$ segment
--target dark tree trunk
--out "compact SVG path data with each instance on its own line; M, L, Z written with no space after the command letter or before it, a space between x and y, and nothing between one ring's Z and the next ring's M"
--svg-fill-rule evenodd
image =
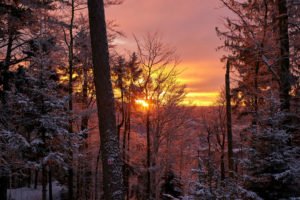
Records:
M73 132L72 121L73 102L72 95L73 97L73 42L73 31L74 17L74 13L75 9L74 0L72 0L71 3L71 16L69 32L70 36L70 41L68 47L68 57L69 71L68 69L69 75L68 89L69 101L69 112L70 116L69 125L69 132L71 133Z
M221 162L220 166L221 176L221 181L224 181L225 179L225 169L224 154L224 150L222 150L221 157L220 158Z
M131 126L131 100L128 105L128 111L127 115L128 113L127 120L127 129L128 127L127 134L127 153L126 160L128 164L128 167L126 173L126 179L127 179L126 181L128 185L127 186L126 195L128 200L130 197L130 184L129 180L130 176L129 168L130 162L130 142Z
M50 167L49 166L48 176L48 180L49 194L49 200L53 200L53 196L52 185L52 172Z
M180 150L179 166L179 178L181 181L182 177L183 165L183 147L181 147Z
M218 134L217 135L217 141L221 149L220 162L220 169L222 185L224 186L223 182L225 179L225 163L224 159L225 155L225 145L226 131L222 131L222 129L220 129L220 131L222 134L222 140ZM221 122L221 117L220 120Z
M8 176L1 176L0 179L0 199L3 200L7 200L7 195L8 183L9 179L8 181Z
M151 175L150 171L151 163L151 151L150 134L150 116L149 109L147 110L146 119L146 126L147 142L147 167L147 180L146 191L147 199L151 200Z
M4 110L2 111L6 112L6 105L5 105L7 102L7 91L11 90L10 89L9 82L10 75L9 72L9 68L11 63L13 40L13 28L11 27L10 18L9 16L8 23L8 40L6 52L5 60L3 64L3 69L0 69L0 76L2 75L3 76L3 90L1 98L1 100L3 104ZM9 177L6 169L2 170L1 168L0 170L2 171L0 175L0 199L7 200L7 193L9 182ZM1 72L3 70L3 75ZM1 165L0 168L2 167ZM0 66L1 67L2 67L1 65Z
M198 165L198 170L201 171L202 171L202 165L201 161L200 157L201 159L200 154L200 150L197 151ZM199 183L203 182L203 181L201 173L198 173L198 181ZM201 143L201 140L199 136L200 141Z
M122 158L124 162L123 166L123 170L124 186L124 191L126 191L124 195L125 199L127 199L130 197L127 194L128 188L129 190L128 186L129 182L128 181L128 172L127 174L128 168L128 164L127 159L126 145L128 130L127 115L128 117L127 113L124 112L124 127L123 134L122 151Z
M123 84L122 83L120 88L121 98L121 121L118 125L117 127L117 131L118 135L119 143L121 143L120 141L121 129L124 124L125 120L125 115L124 100ZM124 137L126 140L125 136L125 134L123 139L124 141ZM124 130L124 134L126 133Z
M91 163L88 161L92 160L92 156L88 153L86 153L87 157L87 161L86 159L85 164L84 174L83 183L84 185L83 190L84 194L83 195L85 199L86 200L90 200L91 198L90 193L91 195L92 185L92 178Z
M85 111L88 109L88 74L87 63L85 63L85 66L83 68L83 76L82 93L82 106ZM81 123L81 130L86 130L88 127L89 118L87 114L85 114L82 116Z
M42 164L42 200L47 200L47 172L45 164Z
M74 0L72 0L71 3L71 17L69 30L70 38L68 53L69 53L68 57L69 67L69 83L68 87L69 99L69 118L70 116L69 123L69 133L72 133L73 131L73 98L73 50L73 31L74 19L75 9ZM69 160L68 179L68 198L69 200L73 200L73 178L74 174L73 169L72 163L73 165L73 153L71 141L69 141ZM71 140L70 137L69 140Z
M225 179L225 163L224 159L225 155L225 144L226 132L224 131L222 131L222 137L221 150L222 148L221 153L221 180L224 181Z
M82 131L87 129L88 128L89 118L88 116L84 115L81 120L81 129ZM86 109L86 108L87 107L83 108ZM86 137L88 137L87 135Z
M226 122L227 128L227 136L228 154L228 164L229 176L232 177L233 177L234 164L233 163L233 145L232 130L232 126L231 107L231 103L230 84L230 63L231 62L227 61L226 68L225 82L226 86L226 112L227 124Z
M39 171L37 170L35 170L35 174L34 185L34 189L37 189L38 181L38 175Z
M290 62L289 58L290 54L289 49L290 47L289 42L288 23L287 2L286 0L278 0L279 23L280 47L280 99L281 105L280 107L282 111L288 111L290 108L290 95L289 93L291 88L290 79Z
M79 199L83 197L82 195L81 197L82 186L81 184L82 180L81 178L83 174L82 173L81 168L82 162L81 164L80 160L78 160L77 167L77 171L76 176L77 174L76 181L76 199Z
M68 172L68 198L69 200L73 200L73 176L74 178L73 168L71 167L69 167Z
M98 190L99 192L98 187L99 169L99 165L101 154L101 149L100 147L97 155L96 163L95 172L95 181L94 179L95 183L95 187L94 189L95 195L95 200L98 200Z
M31 178L32 176L31 169L28 169L28 173L27 184L28 188L31 188Z
M108 44L103 0L88 0L88 4L90 28L92 47L92 51L94 74L94 79L95 83L99 125L101 142L101 147L103 171L104 200L124 200L123 191L123 186L122 165L116 123L114 98L111 81Z
M258 93L259 89L258 78L260 65L259 62L256 62L255 67L254 84L254 110L253 125L257 126L258 124L257 119L258 121L258 105L259 107L258 102ZM255 127L256 129L258 128L256 127Z
M90 172L91 168L90 163L85 160L82 164L79 159L78 161L78 165L77 184L77 199L85 197L85 199L89 199L89 195L91 182L91 176ZM83 74L82 95L82 109L86 112L87 112L88 108L88 62L85 62L83 68ZM81 130L83 131L87 131L88 127L89 119L88 113L84 113L84 114L81 118ZM86 151L88 148L88 142L89 141L85 140L83 146L80 150L85 152L88 160L90 159L90 155L86 153ZM86 140L88 137L88 132L85 136ZM82 173L79 173L81 169L82 169ZM84 184L84 187L81 186Z
M208 164L207 162L208 170L208 183L210 192L212 193L212 182L213 170L212 165L211 161L212 163L212 159L211 144L212 146L211 141L211 137L210 139L211 135L210 130L208 130L207 133L208 133L207 137L208 149Z
M6 54L4 63L3 68L3 88L2 103L5 104L6 104L7 101L6 96L7 91L11 90L10 89L9 82L10 75L9 74L9 69L11 62L12 52L13 40L14 36L13 31L13 27L11 27L11 23L10 22L11 20L9 16L8 23L8 41L6 50Z
M43 158L41 158L42 182L42 200L47 200L47 175L46 162L45 164ZM41 133L42 145L42 152L46 152L47 147L46 144L46 130L43 126L42 128L40 128ZM43 75L44 69L42 65L40 65L39 85L39 89L43 89L45 86L44 77ZM40 101L40 106L39 106L41 114L44 115L47 113L46 111L44 97L42 94L39 99ZM43 156L46 156L44 153Z

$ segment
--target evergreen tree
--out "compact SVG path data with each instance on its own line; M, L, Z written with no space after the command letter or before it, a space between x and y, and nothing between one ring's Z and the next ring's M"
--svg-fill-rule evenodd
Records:
M270 199L290 198L299 195L294 186L299 185L299 181L296 181L300 171L294 168L300 164L294 161L298 159L297 153L299 147L295 142L295 136L299 130L297 123L300 117L293 111L289 111L290 103L291 99L295 99L291 95L293 83L291 80L299 80L299 76L291 73L296 67L290 65L290 60L294 59L290 53L290 49L294 49L297 47L296 43L290 43L288 21L293 21L299 19L297 15L295 15L288 11L289 7L287 1L268 1L264 0L254 1L240 1L222 0L222 3L236 15L239 19L226 19L226 31L218 31L218 34L225 39L224 48L230 52L229 58L233 67L238 72L238 87L232 90L234 95L233 99L237 105L241 105L239 109L240 116L250 117L251 122L245 130L244 128L244 133L249 135L248 148L250 162L246 159L247 174L244 178L245 187L253 191L263 198Z

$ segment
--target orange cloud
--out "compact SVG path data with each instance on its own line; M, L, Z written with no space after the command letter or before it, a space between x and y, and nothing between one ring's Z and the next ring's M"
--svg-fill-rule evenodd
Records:
M125 0L123 5L110 7L107 11L108 18L114 20L119 24L120 28L128 37L118 39L115 42L121 50L127 49L131 51L135 51L136 47L132 34L139 36L151 31L160 31L164 37L166 42L176 47L177 51L181 58L182 62L178 68L183 71L178 80L187 85L187 90L191 93L187 97L185 104L210 105L216 100L217 95L224 83L224 64L219 61L224 52L221 51L217 52L216 49L222 43L215 34L215 26L222 26L222 22L221 17L230 15L226 9L220 9L220 4L219 0Z

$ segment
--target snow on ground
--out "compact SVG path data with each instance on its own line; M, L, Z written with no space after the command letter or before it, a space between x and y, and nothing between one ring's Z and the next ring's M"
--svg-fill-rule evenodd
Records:
M29 188L26 187L13 189L8 190L8 200L40 200L42 197L42 187L40 186L39 185L37 189ZM53 196L53 200L61 200L61 193L63 189L63 187L56 181L52 183ZM47 199L48 197L48 192L47 190ZM48 187L47 185L47 189L48 191Z

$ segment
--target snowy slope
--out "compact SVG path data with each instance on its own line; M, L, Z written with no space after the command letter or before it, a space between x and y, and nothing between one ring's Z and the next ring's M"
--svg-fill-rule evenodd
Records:
M41 186L37 186L39 187L36 189L24 187L22 188L10 189L8 192L8 199L11 200L40 200L42 196L42 190ZM53 188L53 200L61 200L61 192L63 191L63 187L56 182L53 182L52 186ZM48 198L48 193L47 196Z

